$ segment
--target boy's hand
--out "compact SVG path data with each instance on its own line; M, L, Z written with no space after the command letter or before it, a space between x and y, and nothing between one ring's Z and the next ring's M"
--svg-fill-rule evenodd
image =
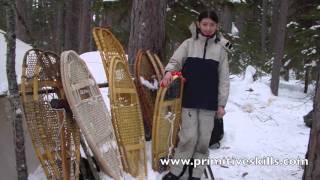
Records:
M216 111L217 118L223 118L223 117L225 114L226 113L224 107L223 106L219 106L217 112Z
M172 73L170 72L166 72L165 76L163 78L160 83L160 84L162 87L166 87L171 83L172 79Z

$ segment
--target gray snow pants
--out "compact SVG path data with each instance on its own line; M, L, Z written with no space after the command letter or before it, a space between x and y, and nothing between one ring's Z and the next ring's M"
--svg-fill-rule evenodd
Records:
M208 159L209 154L208 153L208 149L212 131L214 126L214 121L215 111L200 109L182 108L182 118L181 129L179 133L179 143L175 149L175 153L173 159L191 159L191 158L200 160L204 159ZM170 172L177 176L182 172L184 164L180 163L174 165L170 164ZM199 177L203 174L206 164L197 166L193 169L193 177Z

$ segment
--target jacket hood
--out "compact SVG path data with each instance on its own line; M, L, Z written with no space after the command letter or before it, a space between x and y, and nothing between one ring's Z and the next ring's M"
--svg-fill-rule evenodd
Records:
M189 25L189 29L191 33L192 37L192 38L196 38L196 24L197 23L193 22Z

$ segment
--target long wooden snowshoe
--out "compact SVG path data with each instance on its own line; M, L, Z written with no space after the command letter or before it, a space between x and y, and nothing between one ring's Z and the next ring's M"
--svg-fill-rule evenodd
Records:
M112 58L116 56L120 56L122 61L123 59L126 64L128 64L128 62L126 58L125 52L121 44L118 40L112 33L111 31L105 28L98 27L94 27L92 33L93 31L93 36L98 49L100 53L107 76L108 76L108 71L111 61Z
M115 56L111 61L110 68L109 85L110 99L111 105L112 119L118 142L119 145L125 171L129 172L131 175L137 178L142 179L146 176L146 165L145 142L143 122L140 107L138 96L135 85L129 74L128 66L125 63L121 56Z
M103 100L103 98L95 81L84 61L73 51L66 51L61 54L61 67L63 87L64 87L68 101L77 122L89 145L101 167L104 171L106 173L115 179L120 179L123 174L123 170L116 138L109 112Z
M174 75L173 82L167 87L161 87L157 94L156 102L154 110L152 132L152 168L156 171L163 172L167 167L160 165L160 159L165 159L170 158L173 154L173 148L177 145L178 139L178 133L180 129L181 115L181 103L183 88L183 80L182 76L178 75Z
M139 50L136 57L134 68L135 79L136 85L138 91L141 107L143 118L145 128L146 138L151 139L152 125L153 116L154 108L157 92L159 88L159 84L162 78L163 74L163 66L159 60L159 58L156 59L154 55L150 51L146 51Z
M60 71L60 58L55 54L50 52L46 52L36 49L32 49L27 51L24 57L21 81L21 89L22 99L27 125L37 157L38 157L45 173L48 179L60 179L66 180L79 178L80 144L80 132L78 127L74 120L73 120L67 104L61 82Z

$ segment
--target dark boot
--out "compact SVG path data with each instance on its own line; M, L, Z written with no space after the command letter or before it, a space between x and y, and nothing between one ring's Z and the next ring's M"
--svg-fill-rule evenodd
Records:
M175 175L170 172L169 173L165 175L162 179L163 180L179 180L179 177Z
M189 177L192 177L193 171L194 166L193 165L189 165L188 166ZM191 162L193 164L194 163L194 159L192 157Z
M192 177L188 177L188 180L200 180L201 178Z
M189 170L189 175L188 180L200 180L200 178L192 177L194 166L192 165L189 165L188 172ZM194 159L192 157L191 161L193 165L194 164Z
M188 165L184 165L182 172L179 174L179 178L183 176L185 172L188 167Z

